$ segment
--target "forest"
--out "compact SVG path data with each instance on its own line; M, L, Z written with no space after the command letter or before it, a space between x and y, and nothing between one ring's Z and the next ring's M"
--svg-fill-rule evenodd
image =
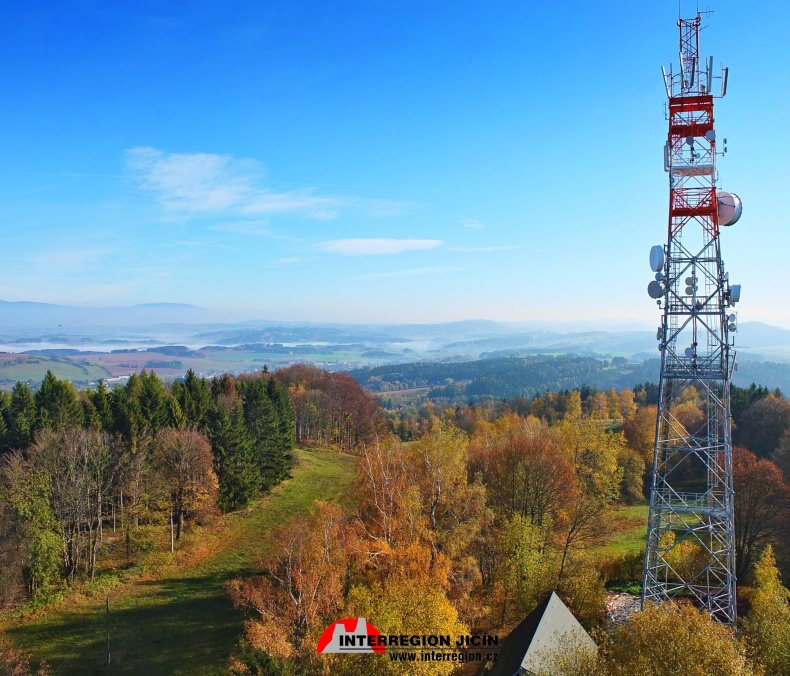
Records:
M316 655L316 642L324 628L341 617L367 617L382 634L505 635L553 589L598 642L597 657L558 653L553 674L786 674L790 658L790 605L781 579L790 576L790 401L764 387L732 388L737 556L742 618L737 628L724 627L686 605L647 609L619 627L606 623L606 590L636 590L641 579L643 551L604 546L624 507L643 504L649 484L656 413L654 383L602 391L588 386L449 407L429 401L418 408L385 409L349 375L299 365L271 373L203 379L192 373L166 387L154 373L143 373L111 391L103 385L81 392L49 373L36 391L21 383L0 400L2 457L0 480L0 603L9 607L39 602L93 577L106 555L118 557L118 548L104 547L110 528L123 534L120 565L133 565L151 547L150 532L172 526L174 540L213 513L239 511L289 477L296 446L331 448L354 459L355 479L342 500L317 500L309 512L291 517L264 534L256 573L230 579L225 589L243 622L242 635L224 668L238 674L318 674L453 673L454 663L405 664L358 655ZM672 413L689 430L705 424L700 400L692 388ZM0 664L23 674L37 668L23 651L0 638ZM677 569L693 565L700 553L692 545L677 549Z
M622 357L581 356L568 354L556 355L537 354L517 355L493 355L470 361L424 361L354 369L349 373L367 389L380 394L385 407L396 407L404 403L413 404L430 400L444 406L484 400L523 397L531 398L547 391L559 391L587 386L603 389L631 387L634 383L654 377L659 370L658 359L638 362ZM746 387L752 382L770 383L772 389L778 387L790 392L790 365L763 361L743 360L734 376L734 383Z

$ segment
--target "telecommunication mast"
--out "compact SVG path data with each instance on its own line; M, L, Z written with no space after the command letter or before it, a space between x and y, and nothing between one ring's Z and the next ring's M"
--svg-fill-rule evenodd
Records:
M647 291L663 311L657 337L661 358L660 385L642 598L642 605L678 597L690 598L719 621L732 625L736 619L736 603L730 395L730 377L735 366L733 340L738 321L731 308L740 299L740 286L731 283L722 263L719 228L735 224L743 210L738 196L717 189L716 157L726 152L726 138L719 147L714 126L714 83L718 99L727 93L728 68L714 77L712 56L702 61L698 45L703 13L691 20L678 19L680 40L679 71L662 68L667 96L668 139L664 151L664 168L669 176L668 243L651 248L650 264L655 276Z

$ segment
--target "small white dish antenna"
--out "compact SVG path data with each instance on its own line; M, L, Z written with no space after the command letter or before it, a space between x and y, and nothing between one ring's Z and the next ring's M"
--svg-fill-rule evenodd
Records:
M742 214L742 203L740 199L736 194L723 191L717 191L718 214L719 226L728 226L732 225L738 221Z
M651 268L654 272L658 272L662 270L664 263L664 253L663 246L659 245L651 247L650 254L650 264Z
M730 314L728 317L728 322L733 323L735 323L737 318L735 314Z
M737 330L737 327L735 323L730 323L728 327L729 329L729 331L734 332Z
M705 139L709 142L714 142L716 137L715 131L713 129L709 130L705 133Z
M688 347L686 348L685 349L685 356L688 357L692 357L694 351L692 347Z

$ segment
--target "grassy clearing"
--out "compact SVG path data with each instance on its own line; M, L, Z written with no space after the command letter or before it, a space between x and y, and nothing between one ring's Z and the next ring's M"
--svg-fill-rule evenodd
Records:
M595 548L595 553L610 558L624 554L629 554L639 551L645 547L646 543L647 525L649 506L645 500L630 506L620 506L608 512L607 517L607 535L604 542L600 546Z
M294 516L307 511L315 499L336 500L348 490L354 475L355 458L327 451L299 450L293 477L247 511L231 514L204 528L194 528L171 562L158 565L110 591L92 595L74 594L56 606L37 612L0 618L0 626L15 644L34 654L36 660L45 659L53 666L56 674L125 673L164 674L226 674L227 657L238 641L243 621L241 614L232 608L223 588L228 579L254 573L256 557L262 552L265 535ZM110 596L110 623L112 667L106 668L106 632L103 600ZM160 558L169 560L169 553Z

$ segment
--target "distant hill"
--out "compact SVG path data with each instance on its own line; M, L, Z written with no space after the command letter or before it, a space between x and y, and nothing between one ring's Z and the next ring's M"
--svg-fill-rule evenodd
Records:
M585 385L602 389L632 387L639 383L659 381L660 360L656 358L636 363L630 363L623 359L610 360L581 356L557 356L505 357L448 363L436 362L421 362L357 369L349 372L362 386L386 397L388 392L429 388L426 397L443 403L454 404L485 398L503 399L522 396L528 398L547 391L557 391L579 388ZM790 394L790 364L758 361L741 361L733 379L734 384L745 387L753 382L773 389L778 388Z

